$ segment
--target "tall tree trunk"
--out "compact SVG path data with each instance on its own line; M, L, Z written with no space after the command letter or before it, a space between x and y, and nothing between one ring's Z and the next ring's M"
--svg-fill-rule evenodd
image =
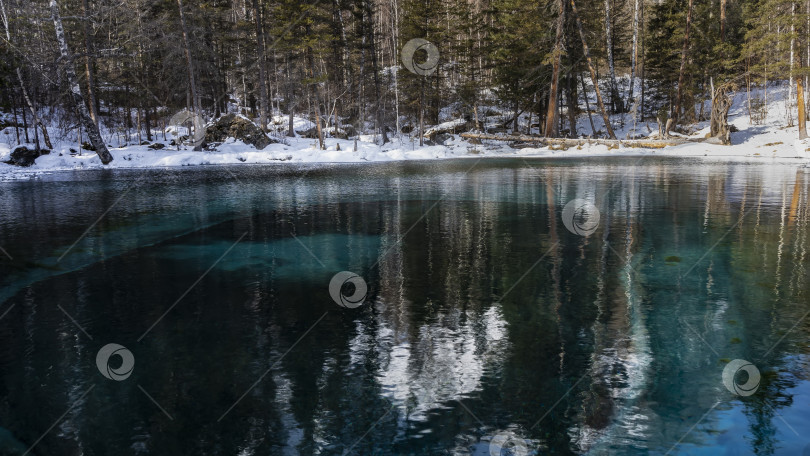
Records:
M32 118L35 135L38 135L37 130L37 126L41 129L44 141L48 149L53 149L47 129L39 117L38 112L26 88L22 74L21 68L17 66L16 72L23 97L32 115Z
M644 121L646 94L646 87L645 83L646 69L646 40L643 32L645 29L644 0L641 0L639 4L640 8L639 17L640 24L639 25L640 32L638 36L640 41L639 50L641 73L639 79L641 83L641 114L640 119Z
M142 116L142 103L136 107L136 118L137 120L136 125L138 141L138 145L141 145L143 140L142 139L142 124L141 120Z
M10 95L12 103L12 109L14 121L14 125L17 144L18 146L21 142L19 130L17 102L17 98L14 92L13 85L10 89Z
M574 78L573 73L569 73L566 77L566 96L567 112L569 123L569 138L575 138L578 136L576 123L578 103L576 89L576 82Z
M558 0L558 15L556 27L555 45L553 51L553 63L552 78L549 96L549 100L546 119L545 134L546 137L555 137L559 136L559 132L557 106L557 102L559 94L559 78L561 58L563 51L565 8L564 0Z
M294 89L292 84L291 53L287 53L286 59L287 79L288 81L286 85L287 93L286 99L288 112L288 128L287 137L295 137L294 122L294 113L295 109L294 98Z
M600 109L606 129L610 138L613 139L617 139L611 126L609 117L605 109L602 96L598 84L598 80L587 43L581 20L578 14L575 0L570 0L571 4L572 10L583 46L583 50L590 72L597 98L598 105Z
M726 21L727 0L720 0L720 31L721 41L725 43L726 35Z
M138 61L140 66L140 70L146 80L150 80L150 76L149 67L146 65L144 57L144 48L141 37L143 36L142 17L140 8L138 8L137 16L138 28L138 33L139 37L138 42ZM150 101L141 95L139 98L139 108L144 111L145 128L147 139L148 141L152 142L152 137L150 117Z
M345 24L339 0L333 0L335 11L336 24L339 29L339 45L341 49L341 74L343 86L349 95L351 99L352 93L351 62L350 47L349 47ZM335 125L337 129L340 125L338 112L344 113L348 110L345 105L349 105L349 103L342 104L337 96L335 103ZM395 82L395 91L396 89L396 80Z
M83 30L85 46L85 70L87 83L88 103L90 114L94 122L98 124L99 107L100 105L96 96L94 67L93 56L93 45L90 27L88 0L82 0L82 13L84 17L83 24Z
M804 88L802 86L802 78L796 78L796 86L797 106L799 113L799 139L803 139L807 138L807 124L805 120L804 92Z
M683 94L683 86L685 82L685 71L690 41L690 32L693 9L693 0L689 0L688 5L684 38L682 51L677 90L675 109L672 116L674 123L677 123L679 119ZM667 129L666 134L670 133Z
M59 6L56 0L50 0L50 7L55 29L57 39L70 90L70 94L79 112L82 123L88 136L103 164L108 164L114 159L109 152L101 136L97 125L94 123L83 97L74 68L73 58L69 50L59 10Z
M620 105L620 100L618 100L618 92L615 71L615 67L613 49L613 32L612 27L611 0L604 0L605 8L605 21L606 43L606 49L609 73L610 81L610 94L611 112L616 113L617 109L621 109Z
M791 37L790 41L789 76L788 104L790 105L793 100L794 76L795 54L795 13L796 7L795 3L791 3ZM792 127L792 111L788 107L788 125Z
M24 106L21 110L22 114L23 124L23 129L26 143L30 143L30 137L28 129L27 114ZM34 127L35 133L36 131L36 124Z
M425 82L425 78L420 78L420 88L419 111L419 144L421 148L424 144L424 105L425 91L424 86Z
M326 150L321 123L321 117L319 93L315 70L313 51L311 47L307 47L306 51L307 53L307 58L309 69L309 76L312 81L311 88L314 100L315 118L316 127L320 148L322 150ZM310 33L310 26L308 24L306 29L307 37Z
M364 8L368 17L368 28L371 58L372 58L372 67L375 89L375 117L377 125L380 131L382 146L389 141L384 123L384 116L383 105L381 97L378 65L377 60L377 49L374 28L373 16L370 3L366 0Z
M144 111L144 121L145 125L144 125L147 137L147 140L151 142L152 140L151 124L150 113L149 103L146 101ZM144 103L141 104L144 105Z
M399 48L399 6L397 0L392 0L392 8L393 14L391 20L392 50L392 57L397 55L396 53ZM393 83L394 91L395 115L395 121L396 135L401 135L400 114L399 81L399 75L397 71L392 72L394 79Z
M363 13L360 18L359 31L361 36L360 49L360 63L359 67L360 73L357 88L359 121L359 125L358 131L364 131L366 123L366 95L365 91L366 79L366 42L367 38L365 19L365 14Z
M196 81L188 31L182 0L177 0L178 7L181 26L181 30L183 38L184 51L187 66L190 95L193 111L197 114L201 114L201 105L198 91L197 90Z
M581 85L583 92L583 97L585 101L586 108L588 115L589 121L592 131L592 136L596 136L596 130L594 124L590 107L587 95L586 87L584 81L584 79L581 74L579 76Z
M262 17L262 11L257 0L253 0L253 6L255 17L255 23L257 38L257 54L259 70L259 87L260 117L260 126L263 131L266 131L268 111L268 94L266 76L267 72L266 69L265 38Z
M36 150L39 151L41 150L41 146L40 144L38 131L35 124L33 129L34 133L34 141Z
M634 0L634 7L632 31L631 64L631 74L629 92L628 103L633 103L636 75L637 75L638 53L639 31L639 22L640 6L641 0Z

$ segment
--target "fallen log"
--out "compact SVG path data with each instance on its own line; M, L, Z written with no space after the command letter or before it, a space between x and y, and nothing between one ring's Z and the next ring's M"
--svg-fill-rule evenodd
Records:
M445 122L427 129L423 135L423 137L433 141L438 134L455 134L460 130L464 131L469 129L468 122L463 119L459 119Z
M559 138L548 138L536 136L522 135L498 135L479 133L461 133L460 136L465 139L502 141L507 142L521 142L536 143L541 145L554 146L558 146L564 148L588 145L605 145L616 148L620 147L643 148L660 149L669 146L673 146L702 141L697 139L675 138L670 138L662 140L648 139L623 140L603 139L595 139L583 138L579 139Z

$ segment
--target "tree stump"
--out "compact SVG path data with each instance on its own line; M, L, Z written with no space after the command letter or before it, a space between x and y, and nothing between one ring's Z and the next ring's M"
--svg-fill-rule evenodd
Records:
M728 114L733 103L733 98L728 94L737 88L733 83L726 83L717 87L714 92L712 100L712 106L710 124L710 138L717 138L723 145L731 145L730 134L730 129L728 123Z

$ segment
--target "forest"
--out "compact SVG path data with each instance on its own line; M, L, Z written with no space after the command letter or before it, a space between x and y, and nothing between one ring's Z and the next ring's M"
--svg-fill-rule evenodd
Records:
M287 0L2 0L0 94L5 126L14 126L17 141L52 147L48 131L89 143L105 163L111 159L100 134L124 136L126 142L152 141L176 112L186 109L208 122L230 112L247 116L272 137L295 136L294 116L309 119L323 149L323 137L368 134L384 145L391 135L417 136L450 117L463 122L468 130L537 134L547 137L615 137L616 123L652 121L673 130L710 118L714 106L719 119L712 118L712 136L727 136L728 92L743 92L748 115L754 124L768 113L768 92L751 92L775 82L783 83L786 98L803 107L810 59L810 1L777 0L318 0L311 2ZM804 124L804 108L786 114L789 125ZM577 116L588 114L590 129L577 128Z

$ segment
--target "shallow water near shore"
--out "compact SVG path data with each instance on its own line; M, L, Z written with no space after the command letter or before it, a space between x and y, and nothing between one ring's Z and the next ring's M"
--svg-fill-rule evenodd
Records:
M470 159L357 165L246 166L68 172L0 184L0 431L0 454L18 454L22 443L33 455L104 454L286 455L291 454L502 454L585 454L800 454L810 448L809 426L810 242L810 170L794 165L761 165L667 158L550 159ZM353 309L339 306L330 294L330 279L341 270L356 273L369 287L363 305ZM599 224L588 237L570 231L563 219L565 205L575 199L592 202L599 211ZM96 365L99 349L114 342L132 353L135 369L118 382ZM752 363L760 379L750 396L726 387L723 370L738 358Z

